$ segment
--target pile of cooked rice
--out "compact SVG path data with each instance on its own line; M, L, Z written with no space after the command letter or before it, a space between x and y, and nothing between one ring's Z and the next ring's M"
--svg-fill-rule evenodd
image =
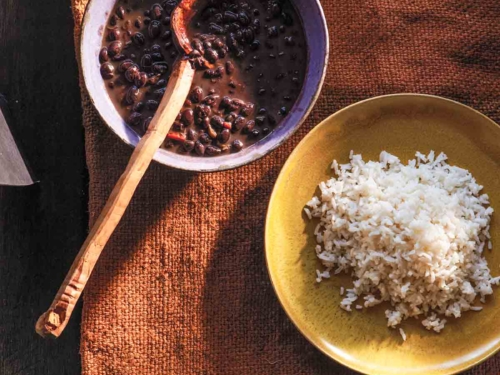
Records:
M307 205L305 211L309 218L319 218L320 222L315 229L317 243L316 254L326 268L317 272L317 281L342 272L349 273L353 279L353 287L346 290L340 307L351 312L353 307L360 310L388 301L393 307L385 312L389 326L394 328L408 317L421 317L423 325L429 330L440 332L446 324L446 317L460 317L463 312L469 310L479 311L483 308L475 303L476 297L484 304L486 296L492 294L492 285L500 284L500 277L492 278L482 251L492 248L489 232L490 219L493 212L487 195L479 192L483 189L467 170L447 164L447 156L441 152L436 158L433 150L427 156L417 152L416 158L405 165L395 156L385 152L381 153L379 162L363 160L361 155L354 155L351 150L350 163L339 165L335 160L331 166L337 177L320 184L321 196L315 196ZM400 329L401 336L406 339L404 332Z

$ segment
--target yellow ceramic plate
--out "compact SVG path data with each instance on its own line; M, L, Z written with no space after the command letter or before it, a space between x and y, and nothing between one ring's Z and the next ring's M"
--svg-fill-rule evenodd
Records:
M427 153L431 150L447 153L450 163L468 169L489 194L492 206L498 211L493 215L491 228L493 251L485 253L493 276L500 276L500 140L500 127L479 112L453 101L427 95L401 94L374 98L350 106L338 112L317 126L305 137L292 154L280 173L271 198L266 223L266 255L269 273L277 295L288 315L305 337L328 356L357 371L368 374L412 374L439 375L456 373L474 365L496 352L500 346L500 293L498 287L488 299L482 312L467 312L458 320L451 319L441 334L426 331L417 320L407 320L401 325L409 338L404 344L398 330L387 328L384 314L387 304L363 311L344 312L340 307L339 286L349 286L349 277L334 277L317 285L315 271L319 266L314 250L315 242L313 235L315 223L309 221L303 213L304 206L317 191L318 183L331 177L330 165L333 159L346 164L350 150L363 155L364 159L378 160L380 152L385 150L396 155L405 161L413 158L416 151Z

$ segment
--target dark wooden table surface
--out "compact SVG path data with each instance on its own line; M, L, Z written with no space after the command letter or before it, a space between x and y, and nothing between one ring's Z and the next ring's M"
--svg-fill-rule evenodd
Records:
M0 374L45 375L80 374L79 341L80 307L59 340L47 341L37 336L33 328L38 316L47 309L81 244L87 231L87 173L85 167L83 129L81 123L81 108L73 38L73 21L69 1L0 0L0 92L7 97L13 118L13 124L39 183L26 188L0 187Z

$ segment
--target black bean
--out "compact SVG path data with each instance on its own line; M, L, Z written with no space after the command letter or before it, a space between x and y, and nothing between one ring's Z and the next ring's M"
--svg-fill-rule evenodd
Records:
M145 44L145 38L143 34L139 32L135 32L137 33L133 34L132 39L133 43L137 45L137 46L141 46Z
M200 52L200 54L202 54L204 53L204 49L203 44L199 39L193 39L191 43L192 46L194 50L196 50Z
M207 133L203 132L204 133L200 133L199 139L199 143L200 142L204 144L210 144L212 141L210 137Z
M225 26L226 28L226 32L230 32L228 31L234 32L242 28L240 24L235 22Z
M194 140L192 141L196 140L197 136L197 132L193 129L188 129L187 132L187 139L190 140Z
M266 117L264 116L256 116L255 121L258 125L263 125L265 123L266 119Z
M261 96L265 94L266 93L266 89L262 88L260 90L259 88L258 95L259 95Z
M197 50L196 51L195 49L190 52L189 57L191 59L196 59L201 57L201 53Z
M252 24L254 28L254 29L257 33L258 28L259 30L261 26L260 20L257 18L255 19L254 19Z
M293 37L291 36L287 37L285 37L284 40L285 40L285 44L289 46L293 46L295 45L295 41Z
M152 60L155 62L163 61L164 60L164 56L160 53L156 52L155 53L151 53Z
M235 33L235 37L241 44L245 44L244 36L243 35L243 31L241 30L237 30Z
M99 56L99 62L102 63L109 61L108 49L107 47L103 47L100 51Z
M194 117L193 110L189 108L182 111L181 119L182 123L186 126L192 125L194 121Z
M155 38L159 36L161 32L161 24L159 21L155 20L153 20L148 27L148 33L149 37L154 39Z
M165 25L169 25L171 21L171 18L168 16L164 17L162 20L162 24Z
M125 60L127 57L126 55L122 54L118 54L114 56L113 55L112 60L117 62Z
M251 132L252 136L257 137L260 135L260 131L257 129L253 129Z
M149 117L145 119L142 124L142 128L143 132L146 132L153 118L154 117Z
M156 20L160 20L162 16L163 12L163 9L160 4L154 4L151 9L150 13L152 18Z
M225 117L225 121L228 122L232 123L237 117L237 114L236 114L232 112L230 113Z
M160 89L153 91L153 96L157 98L157 99L161 99L164 95L166 90L166 88L161 88L163 89Z
M239 109L241 109L244 105L245 107L245 102L243 100L237 99L233 99L231 102L231 103L230 107L232 111Z
M124 7L123 6L119 6L116 10L115 13L119 18L123 20L124 19L125 11Z
M292 82L296 85L300 84L299 83L299 79L297 77L293 77L292 80Z
M217 53L219 58L223 58L226 57L227 53L227 48L225 45L224 47L218 50Z
M229 23L231 23L237 21L238 17L236 13L229 11L225 11L223 15L223 18L224 22Z
M267 118L269 122L269 124L274 125L277 123L277 122L274 116L270 114L267 117Z
M223 76L224 72L225 71L223 66L219 66L215 69L214 73L214 77L217 78L219 78Z
M221 49L225 47L225 45L223 41L221 39L217 38L213 41L213 47L218 48L216 49Z
M267 29L267 35L270 39L271 38L275 37L279 35L279 31L277 27L276 26L272 26Z
M149 54L144 54L142 58L141 59L141 65L143 68L147 68L151 67L151 66L153 62L152 60L152 56Z
M254 111L254 107L255 107L253 103L245 103L243 107L240 110L240 114L245 117L247 117L251 115Z
M134 84L138 87L142 87L146 85L148 81L148 77L147 73L143 72L140 72L138 76L134 79Z
M156 85L160 78L160 76L156 74L152 73L148 73L148 84L152 86Z
M107 62L105 63L103 63L100 68L101 76L105 79L110 79L114 76L114 72L115 68L111 63Z
M238 14L238 21L239 21L241 25L245 26L250 24L251 21L250 18L247 14L247 13L243 11Z
M217 95L208 95L203 99L202 103L207 105L211 107L217 106L216 105L216 104L220 97Z
M144 108L144 102L140 101L136 103L135 103L133 107L133 111L138 112L142 112L142 111Z
M132 64L125 72L125 78L130 82L134 82L135 80L139 78L140 72L139 68L136 64Z
M225 65L226 69L226 73L229 75L230 75L234 72L235 68L233 63L231 61L227 61Z
M133 126L137 126L141 123L142 119L142 115L140 113L136 112L132 112L128 118L128 119L127 123Z
M120 39L121 37L122 32L117 28L113 28L108 31L107 40L110 41L115 41Z
M219 57L216 51L212 49L209 48L208 50L207 48L204 55L207 60L211 63L215 63Z
M164 79L160 79L155 85L159 87L165 87L167 83L168 82Z
M110 57L113 57L117 55L121 54L121 52L123 47L123 43L120 41L115 41L111 43L110 43L108 47L108 53Z
M221 154L221 152L222 152L220 148L212 145L210 145L206 147L205 153L209 156L215 156Z
M165 30L167 31L164 31L161 37L161 39L165 41L170 39L172 35L172 34L170 30Z
M232 50L237 50L238 46L238 41L237 43L236 37L234 33L229 33L229 35L227 37L227 46Z
M170 49L172 46L173 45L172 41L169 41L165 43L164 46L165 49Z
M213 126L217 128L221 128L223 127L224 119L221 117L216 115L211 118L210 123Z
M147 17L146 16L143 20L144 25L149 25L151 22L151 18Z
M195 142L195 152L199 155L201 156L204 155L205 151L205 145L203 145L200 141L196 141L198 142Z
M125 60L119 64L118 68L119 72L123 73L127 71L131 66L135 65L134 61L130 59L127 59Z
M232 148L235 152L239 152L243 148L243 144L241 140L234 140L232 143Z
M219 139L219 142L223 143L223 144L228 142L230 137L230 130L225 128L220 132L218 139Z
M286 27L283 25L282 24L279 28L279 30L281 33L285 33L286 31Z
M226 108L231 104L231 100L228 96L224 96L221 100L219 107L223 109Z
M202 119L206 117L210 116L211 112L211 108L208 106L201 104L202 105L198 105L194 108L194 112L195 118Z
M281 6L276 2L275 2L271 4L270 11L272 16L274 17L278 17L280 15L281 11Z
M252 28L247 28L243 30L243 34L244 40L247 44L249 44L253 42L255 38L255 36L254 32Z
M282 12L281 15L282 22L286 25L289 26L293 25L293 19L288 13L284 12Z
M267 113L267 110L264 108L260 108L258 112L258 114L262 115Z
M206 39L203 43L203 47L206 49L210 49L213 48L212 43L211 41L207 40Z
M202 100L203 96L203 90L201 87L197 86L190 91L189 98L193 103L198 103Z
M153 55L153 53L157 53L161 54L162 50L160 45L158 44L153 44L150 49L150 51Z
M266 127L262 128L262 134L265 135L269 134L270 132L270 128Z
M134 85L132 85L126 92L125 98L125 102L130 105L134 104L137 100L139 96L140 93L138 88Z
M140 18L138 18L134 21L134 25L137 29L141 29L142 27L142 22Z
M116 26L117 22L117 16L113 14L110 18L109 21L109 25L114 26Z
M288 112L287 108L285 107L281 107L279 111L280 115L285 116Z
M146 102L146 106L148 109L153 111L157 109L159 105L159 102L155 100L147 100Z
M234 131L239 131L245 126L246 122L244 118L245 117L239 116L234 119L233 126Z
M162 2L162 6L167 13L169 14L174 10L177 5L177 1L175 0L166 0Z
M245 125L242 132L247 134L253 131L255 126L255 122L253 121L248 121Z
M183 149L187 152L189 153L190 152L194 149L195 145L195 142L192 140L185 140L183 143Z
M202 19L203 20L207 20L209 19L217 13L217 9L213 7L208 7L203 10L201 15Z
M224 33L224 29L219 25L215 23L210 23L208 28L209 32L213 33L214 34L222 34Z

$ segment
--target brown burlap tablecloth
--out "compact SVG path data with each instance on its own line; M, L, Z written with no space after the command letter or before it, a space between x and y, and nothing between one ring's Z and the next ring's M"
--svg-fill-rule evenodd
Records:
M301 336L283 312L275 296L266 271L263 247L264 223L267 203L275 180L289 153L305 134L320 121L344 106L375 95L403 92L430 93L454 99L478 109L498 122L500 118L500 2L496 0L342 0L322 0L331 37L331 54L327 77L322 94L314 110L299 132L281 148L254 164L223 173L197 174L168 169L155 163L149 169L120 225L103 253L85 292L81 333L81 351L84 375L134 374L349 374L354 373L321 354ZM107 129L90 103L86 91L82 90L87 160L90 178L90 222L97 216L131 155L131 150ZM500 354L468 372L472 374L500 374ZM75 37L78 43L81 21L88 0L72 0L75 19Z

